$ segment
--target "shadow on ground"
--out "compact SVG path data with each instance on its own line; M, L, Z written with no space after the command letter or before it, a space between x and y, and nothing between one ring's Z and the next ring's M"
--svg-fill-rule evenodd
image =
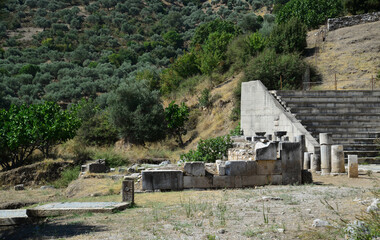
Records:
M35 224L15 226L15 227L0 228L0 239L10 239L14 240L23 239L51 239L71 237L83 234L97 232L101 232L106 230L106 227L98 226L87 225L80 223L73 223L65 224L53 223Z

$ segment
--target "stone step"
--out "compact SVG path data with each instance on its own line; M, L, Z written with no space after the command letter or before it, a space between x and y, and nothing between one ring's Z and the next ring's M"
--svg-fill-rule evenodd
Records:
M326 125L322 126L306 126L306 129L309 131L317 133L353 133L365 131L380 131L380 127L377 126L375 127L368 125L359 126L343 125L339 126L333 125Z
M374 144L374 141L377 139L375 138L333 138L334 144L337 143L345 145L350 144Z
M297 108L305 107L320 108L353 108L351 107L360 108L378 108L378 111L380 111L380 101L372 102L361 102L351 101L349 102L300 102L294 103L285 102L286 106L292 108L290 109Z
M379 113L380 109L375 107L363 107L359 108L347 107L343 108L327 107L323 108L311 107L292 107L294 108L290 108L291 113L293 113L297 115L301 113L302 114L316 114L314 115L323 114L335 114L340 115L338 114L358 113L362 113L375 114Z
M370 114L362 113L355 113L341 114L337 115L336 113L329 114L325 114L311 115L307 113L299 113L294 115L296 116L295 117L303 122L306 121L314 121L335 120L364 120L371 121L376 120L374 121L379 121L380 117L380 113L374 113Z
M277 100L283 101L289 104L292 103L337 103L342 102L340 103L351 102L378 102L380 101L380 97L375 97L371 96L365 97L338 97L340 96L334 97L316 97L318 98L313 97L293 96L289 97L283 96L276 96Z
M378 149L379 145L373 144L343 144L344 150L345 151L378 151L380 156L380 149ZM341 143L338 144L341 145Z
M360 132L362 131L354 132L350 132L344 131L346 132L336 132L332 133L332 137L333 139L340 138L347 138L345 139L353 138L351 139L360 138L370 138L375 139L380 137L380 133L378 132ZM313 132L312 134L314 138L319 139L319 133L317 132Z
M361 164L380 164L380 157L358 157L358 163Z
M364 157L378 157L380 154L379 155L379 150L369 151L352 150L346 150L348 151L344 151L345 156L350 155L359 155L357 156L361 158Z
M340 97L380 97L380 91L369 91L371 90L363 91L336 91L332 90L326 91L282 91L276 90L278 91L272 91L273 94L278 96L287 97L292 97L296 96L299 97L299 96L312 98L313 97L335 97L333 98Z
M328 120L324 120L320 119L322 120L301 120L302 124L308 127L314 127L333 126L337 126L335 127L344 126L355 126L359 127L363 126L372 127L380 127L380 121L357 120L332 120L326 119Z

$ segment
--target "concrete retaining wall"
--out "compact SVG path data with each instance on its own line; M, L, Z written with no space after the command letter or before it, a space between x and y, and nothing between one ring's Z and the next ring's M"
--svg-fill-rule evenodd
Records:
M332 31L340 28L357 25L359 24L372 22L379 21L380 19L380 12L376 12L374 13L370 13L352 16L348 16L339 18L334 18L328 19L327 27L328 31Z
M272 134L276 131L287 131L287 135L291 139L299 135L305 135L306 149L307 152L314 152L317 148L319 151L319 144L313 137L295 117L291 113L286 111L281 104L280 104L260 81L251 81L249 82L242 83L241 108L241 126L246 136L254 136L256 132L265 132L268 134Z

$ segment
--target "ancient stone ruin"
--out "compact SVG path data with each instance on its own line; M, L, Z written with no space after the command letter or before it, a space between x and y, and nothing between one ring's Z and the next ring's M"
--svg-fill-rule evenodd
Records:
M270 184L274 185L289 184L299 184L303 182L302 175L303 137L297 138L302 140L291 142L282 140L287 138L282 136L287 132L276 132L277 141L270 141L271 136L264 137L264 135L247 138L243 136L234 138L233 148L229 149L228 154L228 158L226 161L218 160L214 163L192 162L185 162L183 170L150 170L142 171L142 186L143 190L152 191L160 190L161 191L172 190L195 189L239 188L261 186Z

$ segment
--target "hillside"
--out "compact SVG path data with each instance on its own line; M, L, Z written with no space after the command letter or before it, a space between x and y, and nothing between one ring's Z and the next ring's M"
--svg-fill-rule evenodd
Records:
M317 51L313 55L305 58L313 67L314 65L322 78L323 84L318 86L319 89L335 89L335 72L338 83L338 89L352 90L355 89L371 89L371 78L375 78L380 68L380 22L362 24L350 27L343 28L328 32L325 42L321 41L321 36L317 34L322 29L315 30L308 33L308 48L312 48L316 47ZM380 83L375 80L375 88L380 89Z

